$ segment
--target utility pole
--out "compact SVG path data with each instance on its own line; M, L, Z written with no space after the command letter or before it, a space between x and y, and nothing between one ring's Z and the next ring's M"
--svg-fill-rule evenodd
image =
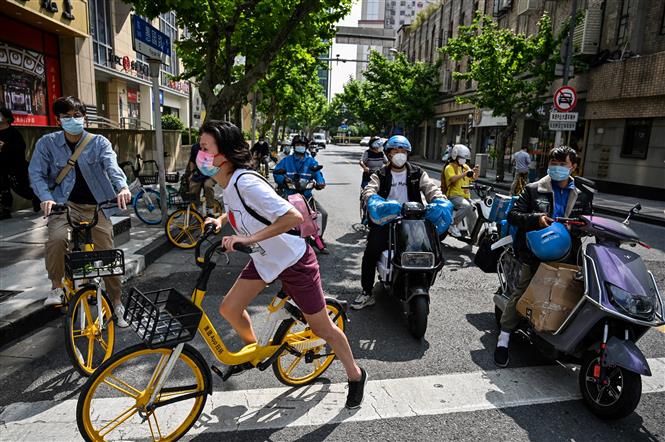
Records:
M576 22L577 8L577 0L572 0L572 10L570 18L571 24L565 46L565 56L563 74L563 85L567 85L570 78L570 66L572 61L573 51L573 39ZM556 131L554 146L557 147L561 145L562 131Z
M257 102L257 94L256 90L253 94L252 105L252 114L251 137L251 143L252 147L253 147L256 141L256 134L257 116L256 112Z

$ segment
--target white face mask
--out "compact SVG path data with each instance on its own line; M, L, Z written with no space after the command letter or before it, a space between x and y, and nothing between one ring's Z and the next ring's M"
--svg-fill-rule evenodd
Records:
M466 159L464 158L458 158L458 160L457 160L460 165L464 165L466 163Z
M407 155L404 153L398 153L393 155L391 159L391 163L398 168L400 168L404 166L404 165L407 161Z

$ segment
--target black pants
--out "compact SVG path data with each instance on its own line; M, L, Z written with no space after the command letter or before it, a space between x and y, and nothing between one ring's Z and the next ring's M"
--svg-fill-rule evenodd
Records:
M361 279L362 288L365 293L371 294L374 284L377 263L379 260L383 251L388 249L389 235L389 225L383 226L371 225L369 231L367 239L367 243L362 260Z
M11 211L13 203L13 198L11 190L23 198L32 201L34 207L39 207L39 201L34 194L30 184L28 176L27 173L17 175L4 173L0 174L0 201L2 205L2 211Z

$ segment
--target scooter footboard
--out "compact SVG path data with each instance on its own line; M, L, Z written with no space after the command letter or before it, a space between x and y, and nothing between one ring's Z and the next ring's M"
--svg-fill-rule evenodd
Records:
M638 374L649 376L652 374L646 358L634 342L627 340L622 340L615 337L610 337L607 343L605 351L607 365L615 365Z

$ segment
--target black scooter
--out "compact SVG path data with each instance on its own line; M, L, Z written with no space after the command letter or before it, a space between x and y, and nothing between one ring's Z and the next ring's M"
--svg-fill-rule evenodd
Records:
M401 302L403 311L407 318L409 331L415 338L419 339L423 337L426 331L429 311L429 289L435 280L444 263L440 242L434 225L424 218L426 210L423 204L415 202L408 202L403 204L400 216L389 223L389 247L383 254L377 265L379 280L389 295L395 297Z

